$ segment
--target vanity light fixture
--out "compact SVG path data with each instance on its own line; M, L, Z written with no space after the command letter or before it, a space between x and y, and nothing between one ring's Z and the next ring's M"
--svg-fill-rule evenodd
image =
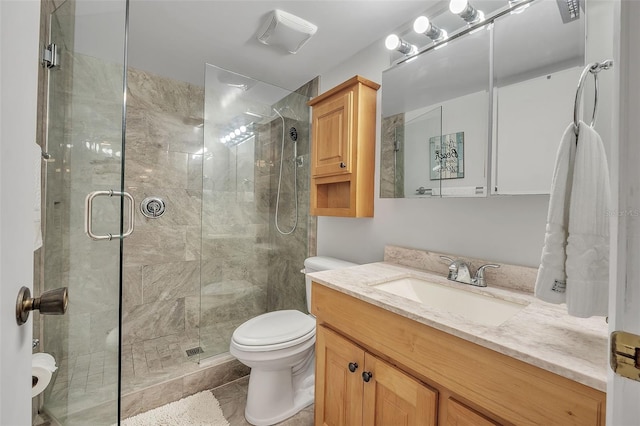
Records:
M470 25L472 25L484 20L484 13L470 5L469 0L451 0L449 6L451 12L458 15Z
M434 25L427 17L423 16L419 16L413 23L413 28L416 33L423 34L428 37L434 42L438 42L447 38L448 36L446 31Z
M385 40L385 45L388 50L395 50L408 56L416 54L418 50L417 46L411 44L403 40L395 34L390 34Z

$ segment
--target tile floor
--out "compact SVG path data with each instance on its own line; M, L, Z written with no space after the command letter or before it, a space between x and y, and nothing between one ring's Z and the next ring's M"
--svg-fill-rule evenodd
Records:
M211 390L213 394L219 402L224 415L229 422L231 426L252 426L244 419L244 410L248 386L248 376ZM314 406L311 405L292 417L278 424L281 426L312 426L314 423ZM41 426L52 426L56 424L49 419L47 415L38 415L35 420L34 425ZM87 418L83 419L75 419L71 422L79 425L87 423Z
M248 376L212 390L212 392L219 402L224 415L229 422L231 426L251 426L244 418L244 410L248 386ZM292 417L278 424L282 426L313 426L314 406L311 405Z
M155 384L176 378L197 370L199 360L228 351L228 344L231 335L239 323L228 321L213 327L199 329L201 339L197 333L176 334L149 340L133 345L125 345L122 349L122 389L124 395ZM113 401L117 390L117 355L108 351L99 351L94 353L68 357L61 360L48 400L47 406L54 416L61 418L79 412ZM193 356L187 356L186 350L198 347L202 347L204 353Z

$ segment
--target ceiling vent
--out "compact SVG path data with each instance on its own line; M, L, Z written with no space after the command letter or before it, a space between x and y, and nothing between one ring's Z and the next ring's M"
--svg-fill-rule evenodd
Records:
M301 18L284 11L276 9L269 14L267 19L258 32L257 39L263 44L275 46L279 46L294 54L317 32L317 26Z

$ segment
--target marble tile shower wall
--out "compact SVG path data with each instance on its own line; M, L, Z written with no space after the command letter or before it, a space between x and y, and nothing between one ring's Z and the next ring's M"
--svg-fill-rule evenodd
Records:
M206 153L203 168L202 274L201 281L201 320L200 325L202 346L206 356L228 351L229 339L234 329L247 319L266 311L266 293L267 277L265 272L268 260L266 239L268 224L268 205L265 201L265 195L269 190L264 184L264 176L269 166L261 149L261 140L270 138L270 127L265 125L256 129L255 139L230 148L219 143L213 129L205 125L207 133L205 140ZM205 115L216 113L212 110Z
M309 216L310 188L310 110L306 104L308 99L318 94L318 79L316 78L303 86L294 93L274 106L284 115L284 150L282 150L282 120L278 119L272 121L271 139L267 141L273 165L270 176L269 213L269 243L272 248L269 252L269 279L267 293L268 310L295 309L306 312L305 276L299 272L303 269L305 257L316 255L316 217ZM281 235L275 227L275 215L281 151L284 157L278 213L278 226L284 232L290 231L295 221L295 212L294 167L297 174L298 220L296 230L289 235ZM293 156L293 143L297 144L297 156L302 159L302 167L298 167ZM290 134L293 127L297 132L297 142L293 141Z
M299 223L294 235L282 237L273 229L282 126L280 118L260 126L254 143L245 143L228 149L213 135L205 134L203 154L203 132L213 131L209 126L202 126L205 89L130 68L128 75L127 143L125 165L125 186L138 203L147 196L159 196L166 201L168 211L159 219L147 219L136 210L136 231L124 244L123 318L123 353L122 364L125 392L154 384L154 379L166 379L191 370L187 365L181 368L162 368L184 362L186 349L202 346L205 357L228 351L229 336L241 322L268 310L286 308L304 309L304 276L299 272L307 255L315 252L315 218L308 217L309 183L309 119L306 98L286 101L294 112L289 119L285 111L285 131L294 125L298 131L298 155L303 157L304 167L298 169ZM290 159L284 163L280 210L281 228L290 229L293 200L293 158L291 141L286 137L285 155ZM317 82L312 82L301 89L305 97L317 93Z
M147 370L155 366L161 371L163 360L154 353L155 360L149 364L149 346L141 343L163 338L166 344L198 346L198 330L199 314L202 183L202 126L204 90L196 86L133 69L128 70L128 86L125 173L125 186L136 201L136 231L124 242L123 265L123 349L122 368L124 377L133 376L136 368ZM140 214L139 203L148 196L158 196L166 202L166 212L161 218L149 219ZM189 348L175 347L180 352Z
M382 125L381 162L381 174L380 197L385 198L402 198L405 196L404 191L404 112L393 116L382 118Z

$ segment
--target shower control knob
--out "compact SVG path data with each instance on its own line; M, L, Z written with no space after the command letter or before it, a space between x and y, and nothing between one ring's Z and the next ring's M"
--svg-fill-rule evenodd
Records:
M344 162L340 162L339 167L343 169L347 167L345 163Z
M357 370L358 366L358 364L356 363L352 363L352 362L348 364L349 371L353 373L354 372Z
M163 215L166 210L166 206L164 200L158 197L146 197L141 203L140 208L143 215L148 218L157 218Z
M365 382L369 382L373 376L374 375L370 372L366 372L366 371L362 373L362 377Z

